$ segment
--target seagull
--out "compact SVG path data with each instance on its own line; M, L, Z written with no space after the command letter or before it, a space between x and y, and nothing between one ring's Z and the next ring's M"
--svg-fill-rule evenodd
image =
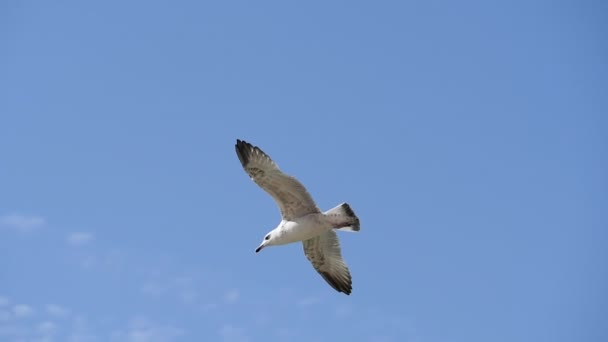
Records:
M282 245L302 241L305 255L315 269L329 285L333 287L336 291L350 295L352 290L352 280L348 267L342 258L340 244L335 230L357 232L361 229L358 217L347 203L342 203L327 211L321 212L306 189L297 179L282 172L274 161L258 147L244 141L237 139L235 147L237 155L244 169L251 179L274 199L280 210L282 218L277 227L266 234L262 242L255 251L257 253L267 246Z

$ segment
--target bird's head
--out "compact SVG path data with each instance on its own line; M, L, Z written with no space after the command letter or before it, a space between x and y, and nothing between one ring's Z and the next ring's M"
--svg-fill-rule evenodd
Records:
M275 244L275 236L274 231L271 231L265 236L261 244L256 248L255 252L257 253L263 249L264 248L271 245Z

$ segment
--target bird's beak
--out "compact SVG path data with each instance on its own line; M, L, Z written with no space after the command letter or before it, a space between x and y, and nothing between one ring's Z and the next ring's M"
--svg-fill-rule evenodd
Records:
M257 253L262 250L265 246L263 244L261 245L257 248L256 248L255 252Z

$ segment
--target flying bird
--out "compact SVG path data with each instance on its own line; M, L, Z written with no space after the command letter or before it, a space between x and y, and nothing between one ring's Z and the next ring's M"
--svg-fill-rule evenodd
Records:
M280 210L282 218L277 227L266 234L262 242L255 251L257 253L267 246L282 245L302 241L305 255L317 272L337 291L350 295L352 288L352 279L348 268L341 255L341 250L338 238L335 230L356 232L360 230L360 223L358 218L347 203L343 203L325 212L321 212L306 189L297 179L282 172L274 161L258 147L244 141L237 139L235 147L237 155L244 169L251 179L274 199Z

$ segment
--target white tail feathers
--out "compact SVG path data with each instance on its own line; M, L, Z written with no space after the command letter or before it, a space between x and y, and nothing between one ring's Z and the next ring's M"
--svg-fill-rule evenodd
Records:
M346 231L351 231L355 232L360 230L360 223L358 218L354 212L347 203L343 203L325 212L325 216L335 229Z

